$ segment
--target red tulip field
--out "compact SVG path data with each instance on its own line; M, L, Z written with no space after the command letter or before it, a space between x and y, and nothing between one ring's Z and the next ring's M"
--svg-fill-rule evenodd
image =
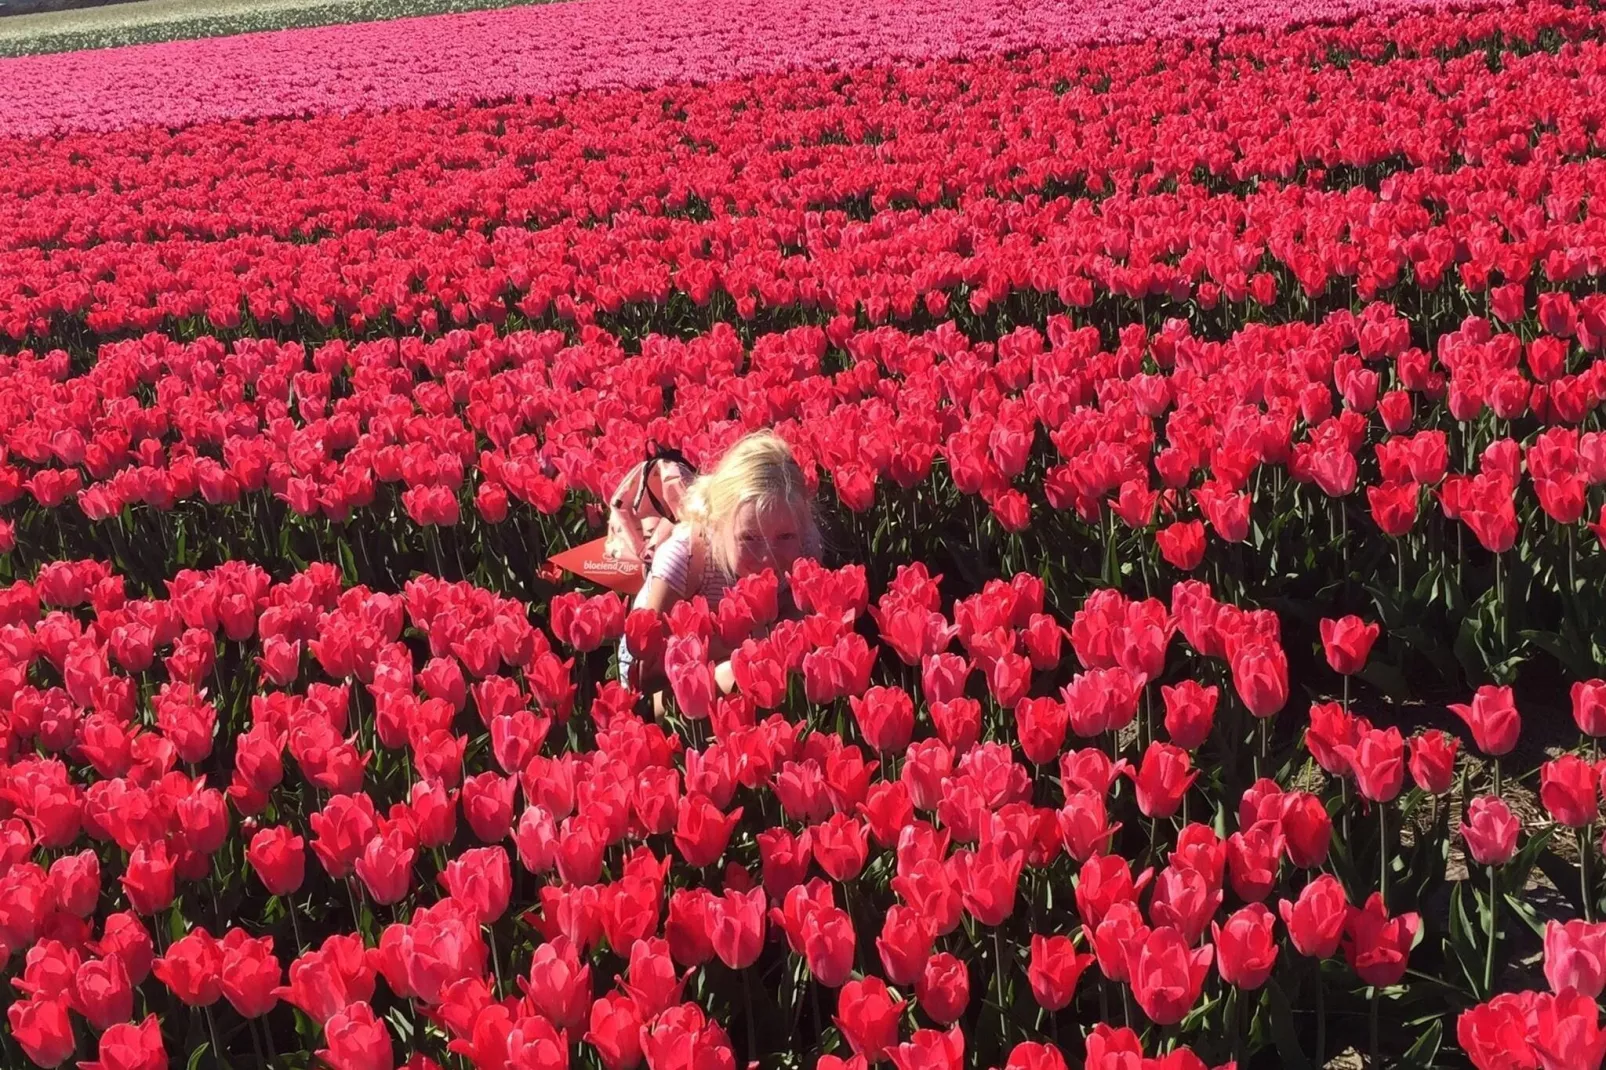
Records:
M0 61L0 693L0 1067L394 1070L1163 1070L1354 1067L1598 1070L1606 1054L1606 820L1606 360L1606 12L1595 3L1484 6L1011 0L647 5L641 0L580 0L507 12ZM662 446L708 472L735 441L764 428L785 440L812 495L824 549L658 611L558 567L551 558L602 536L620 477ZM663 668L657 699L623 682L620 651Z

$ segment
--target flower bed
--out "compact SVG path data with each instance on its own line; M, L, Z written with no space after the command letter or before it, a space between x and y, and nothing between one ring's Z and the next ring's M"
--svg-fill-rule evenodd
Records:
M1486 14L1365 19L1338 26L1096 45L1073 20L1016 56L951 20L912 30L889 13L849 47L800 16L793 31L846 62L921 54L927 61L822 71L824 51L763 53L751 79L591 90L548 100L371 110L362 85L308 117L5 140L0 186L0 622L0 938L12 982L5 1064L159 1067L180 1059L297 1066L771 1068L1317 1065L1351 1047L1386 1065L1599 1066L1602 951L1597 742L1606 729L1601 657L1606 299L1599 291L1602 19L1593 9L1536 4ZM785 576L800 618L780 620L779 576L747 577L721 601L658 615L573 585L543 561L599 531L602 495L656 441L704 466L752 428L775 427L817 491L829 552ZM663 717L611 677L618 640L673 665ZM715 63L721 23L680 55L685 78L741 72ZM714 640L733 650L734 693L714 687Z
M0 132L29 135L76 129L108 130L147 124L174 127L205 121L538 96L602 87L697 83L804 68L829 68L1012 52L1029 48L1153 38L1199 37L1422 10L1462 10L1445 0L1304 0L1299 5L1261 0L1089 5L1068 0L994 0L990 3L838 0L801 5L785 0L736 7L711 0L670 8L637 0L585 0L579 2L257 34L0 60L7 92L0 104Z

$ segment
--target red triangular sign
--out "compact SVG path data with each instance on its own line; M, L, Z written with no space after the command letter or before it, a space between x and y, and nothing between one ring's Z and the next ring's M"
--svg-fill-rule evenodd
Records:
M550 562L589 581L627 595L633 595L642 587L643 579L639 564L620 561L604 554L606 538L600 538L562 552L550 558Z

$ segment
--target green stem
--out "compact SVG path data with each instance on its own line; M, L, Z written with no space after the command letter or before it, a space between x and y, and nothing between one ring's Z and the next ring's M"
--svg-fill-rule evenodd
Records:
M213 1055L218 1066L226 1066L224 1056L218 1041L212 1007L209 1003L204 1007L204 1011L210 1037Z
M1321 1067L1326 1065L1325 1055L1327 1022L1324 986L1321 975L1321 960L1314 960L1316 981L1315 994L1317 1021L1316 1054L1315 1066Z
M1495 562L1496 611L1498 615L1499 627L1499 634L1503 654L1507 638L1507 626L1508 612L1504 590L1503 554L1496 553Z
M504 988L500 972L499 955L493 926L487 925L486 930L488 935L489 947L496 986L496 997L500 999Z
M1583 903L1584 919L1586 923L1593 923L1594 903L1591 875L1591 858L1593 851L1592 824L1578 830L1578 836L1580 856L1580 887Z
M1498 893L1496 867L1492 865L1489 868L1489 902L1486 917L1486 931L1487 943L1483 979L1483 992L1486 998L1493 994L1494 963L1497 938Z
M747 1020L748 1056L748 1066L756 1066L758 1062L757 1054L758 1050L756 1039L757 1034L752 999L752 985L745 981L741 983Z
M295 905L288 895L285 900L291 920L297 946L297 956L305 952L307 946L301 934Z
M1379 1032L1379 990L1374 985L1371 989L1369 1014L1370 1034L1370 1070L1379 1070L1382 1065L1380 1057Z
M1385 804L1378 803L1380 842L1380 896L1385 907L1387 906L1388 886L1388 880L1390 865L1390 857L1386 816L1387 808Z
M1570 524L1566 529L1567 541L1568 593L1569 599L1576 591L1575 565L1576 559L1576 527Z
M1005 966L1001 933L1001 927L994 927L993 936L997 979L996 980L1000 1019L1001 1039L1007 1042L1008 1025L1007 1020L1007 1007L1004 984Z

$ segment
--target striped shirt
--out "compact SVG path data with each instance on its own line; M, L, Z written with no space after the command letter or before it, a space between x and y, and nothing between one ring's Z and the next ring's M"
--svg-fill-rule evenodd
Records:
M694 596L690 588L692 560L692 535L678 531L656 549L647 578L647 585L655 578L664 580L678 600L684 600ZM700 590L710 609L716 611L725 592L733 583L706 553ZM646 584L636 598L638 607L645 596Z

